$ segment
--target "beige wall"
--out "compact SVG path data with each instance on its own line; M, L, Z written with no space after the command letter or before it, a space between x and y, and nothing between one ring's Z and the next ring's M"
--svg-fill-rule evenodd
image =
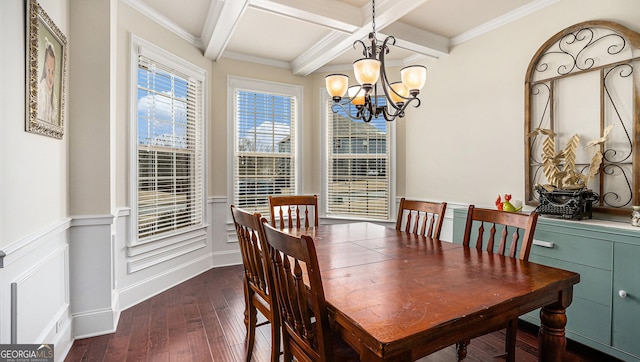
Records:
M25 30L24 0L2 0L0 4L0 42L3 48L0 57L0 84L2 84L0 96L0 193L0 248L26 238L39 230L49 227L68 216L68 169L69 115L65 121L65 133L62 140L25 132L25 40L23 35ZM62 32L69 34L68 0L40 0L40 5Z
M640 31L640 0L561 0L554 5L452 48L450 54L440 59L426 61L428 76L422 107L412 112L406 122L406 195L414 198L441 200L457 203L492 206L498 193L511 193L515 199L524 199L524 76L530 60L541 45L558 31L579 22L598 19L616 21L636 31Z

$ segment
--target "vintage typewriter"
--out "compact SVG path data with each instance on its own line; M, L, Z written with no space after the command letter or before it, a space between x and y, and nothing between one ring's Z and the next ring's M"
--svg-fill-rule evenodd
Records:
M599 195L588 189L570 190L558 190L548 191L540 186L536 186L539 204L535 211L542 215L548 215L555 216L566 219L580 220L592 218L592 204L599 199Z

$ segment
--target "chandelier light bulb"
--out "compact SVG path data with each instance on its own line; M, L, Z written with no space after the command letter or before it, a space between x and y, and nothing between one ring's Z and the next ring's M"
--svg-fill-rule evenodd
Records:
M347 93L349 77L343 74L330 74L325 77L326 88L329 94L333 99L337 99L338 101Z
M393 102L397 104L405 102L406 98L409 98L410 94L408 89L404 85L402 82L394 82L390 84L391 90L388 91L390 97Z
M363 86L371 86L377 82L380 74L380 69L381 63L379 60L371 58L363 58L354 62L353 65L355 76L358 83Z
M361 106L365 104L365 97L366 93L365 89L361 86L357 85L359 86L352 86L348 88L348 92L349 98L350 98L352 103L357 106Z
M402 68L400 72L401 76L402 82L406 88L410 91L411 95L416 96L424 86L426 81L426 67L419 65L413 65Z

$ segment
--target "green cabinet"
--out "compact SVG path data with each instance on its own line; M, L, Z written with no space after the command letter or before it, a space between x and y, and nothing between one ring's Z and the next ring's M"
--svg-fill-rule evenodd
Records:
M640 329L640 228L634 228L627 224L593 220L573 221L539 217L529 261L577 272L581 275L581 282L574 287L573 301L567 310L566 337L626 361L640 361L640 345L637 334ZM454 242L461 242L464 232L467 209L454 209L453 236ZM539 325L539 309L520 317L524 320Z
M622 351L625 351L637 357L640 357L640 341L638 335L638 331L640 331L640 245L623 243L616 243L614 247L614 259L616 263L614 270L613 281L613 307L612 322L613 326L612 343L613 347Z

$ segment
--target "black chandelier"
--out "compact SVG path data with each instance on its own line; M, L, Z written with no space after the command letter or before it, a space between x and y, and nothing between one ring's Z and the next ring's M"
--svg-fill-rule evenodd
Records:
M341 108L347 116L354 120L361 120L368 122L382 114L386 121L394 121L396 117L403 118L408 105L415 101L414 107L419 107L421 102L417 97L426 81L426 67L419 65L413 65L402 68L400 72L402 82L400 81L390 83L386 72L385 55L389 53L389 45L395 45L395 38L389 35L379 46L376 38L375 17L375 0L372 0L372 30L367 39L372 43L368 47L362 40L358 40L353 43L354 49L358 43L362 46L364 58L359 59L353 63L355 78L360 85L348 86L349 79L347 75L341 74L330 74L325 77L327 91L334 101L332 107L333 113L338 113ZM385 98L384 104L378 97L378 79ZM349 103L354 105L357 111L354 116L348 109ZM348 98L342 99L347 94Z

